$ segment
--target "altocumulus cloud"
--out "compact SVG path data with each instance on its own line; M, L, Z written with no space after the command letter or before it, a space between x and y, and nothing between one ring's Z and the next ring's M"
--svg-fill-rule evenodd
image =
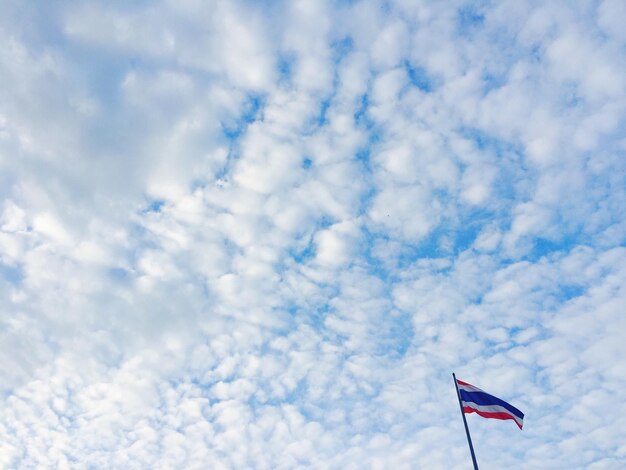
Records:
M0 352L0 466L7 468L424 468L463 469L469 462L450 372L512 402L526 413L525 429L469 417L481 468L614 469L626 467L626 344L622 339L626 326L626 65L625 4L620 0L568 2L502 1L261 1L54 2L43 5L8 0L0 8Z

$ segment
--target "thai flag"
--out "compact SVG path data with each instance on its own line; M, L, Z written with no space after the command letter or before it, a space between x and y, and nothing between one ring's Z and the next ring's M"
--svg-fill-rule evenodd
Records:
M494 396L489 394L470 384L456 379L464 413L476 413L483 417L505 420L510 419L514 420L521 430L523 426L524 413L508 403Z

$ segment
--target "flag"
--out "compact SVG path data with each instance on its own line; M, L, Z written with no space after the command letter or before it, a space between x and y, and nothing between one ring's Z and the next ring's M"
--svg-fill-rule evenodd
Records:
M520 429L522 429L523 423L524 413L508 403L494 396L489 394L470 384L457 379L456 380L464 413L476 413L482 417L505 420L510 419L514 420Z

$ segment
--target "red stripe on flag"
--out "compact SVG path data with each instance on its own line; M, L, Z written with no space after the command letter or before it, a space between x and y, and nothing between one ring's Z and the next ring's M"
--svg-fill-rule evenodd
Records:
M466 382L460 381L462 380L457 379L458 384L472 387L478 388L473 385Z
M509 420L507 419L513 420L517 424L520 429L522 429L522 427L513 416L507 413L503 412L485 412L474 409L466 406L467 407L463 407L463 412L467 414L472 413L476 413L481 416L485 418L490 418L502 420Z

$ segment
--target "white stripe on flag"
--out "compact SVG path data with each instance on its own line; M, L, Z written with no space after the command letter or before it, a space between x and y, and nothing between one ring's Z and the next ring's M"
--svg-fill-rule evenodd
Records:
M464 390L470 392L475 392L479 391L480 392L484 392L484 391L474 386L470 385L464 385L457 382L457 383L459 390Z

